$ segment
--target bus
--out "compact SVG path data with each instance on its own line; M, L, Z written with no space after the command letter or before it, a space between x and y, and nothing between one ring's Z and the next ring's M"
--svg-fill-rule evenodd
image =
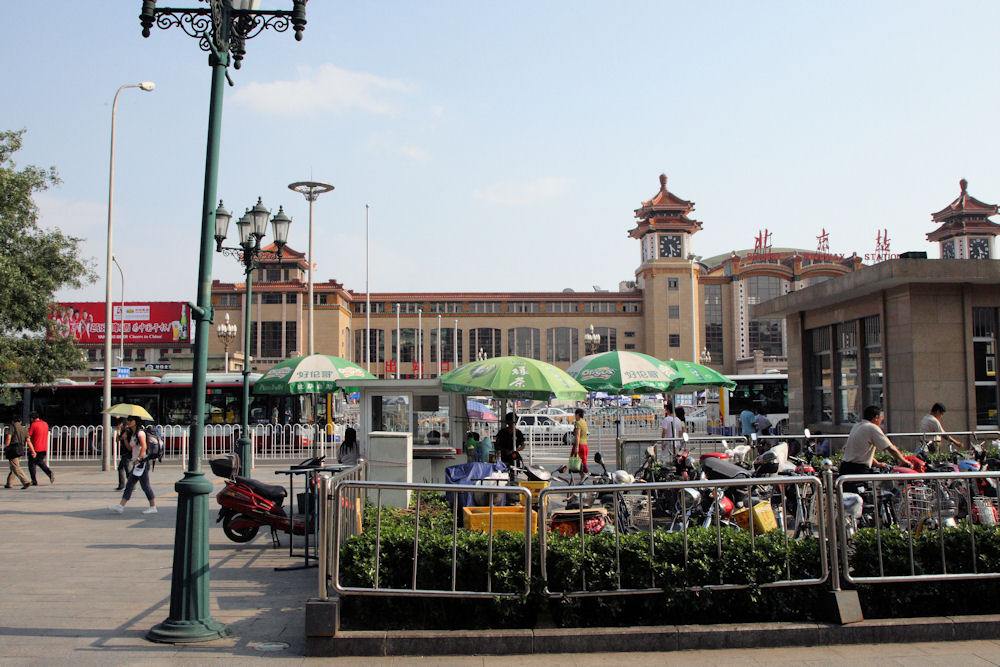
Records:
M727 376L737 384L733 390L722 389L706 391L705 432L709 434L724 435L739 435L741 431L739 416L744 409L755 411L758 407L763 408L764 413L773 425L777 434L788 433L788 380L786 374L773 373L747 375L733 375Z
M12 384L0 388L0 423L8 424L15 415L25 418L29 412L36 411L52 426L96 426L102 424L103 382L83 382L60 380L55 383L46 385ZM128 403L142 406L150 413L155 423L163 425L191 425L191 405L193 377L191 373L168 373L160 377L112 378L111 404ZM239 422L242 397L242 375L238 373L208 373L206 385L206 424L235 424ZM249 420L251 425L298 423L306 412L305 398L300 396L255 395L251 393ZM250 376L251 385L262 376L253 372Z

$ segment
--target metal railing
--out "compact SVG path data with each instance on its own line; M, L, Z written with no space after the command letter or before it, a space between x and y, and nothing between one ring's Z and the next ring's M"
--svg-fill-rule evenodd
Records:
M944 473L843 475L835 480L831 492L841 510L837 525L840 544L848 544L854 521L843 513L845 486L864 485L870 500L866 527L875 529L875 547L878 563L878 573L873 575L858 575L852 562L854 550L840 548L840 558L843 578L850 583L861 584L1000 578L1000 566L991 568L977 557L976 523L996 527L1000 520L997 510L997 497L972 493L979 480L994 480L994 484L1000 483L1000 472L946 472ZM926 531L938 534L940 573L918 573L915 555L915 542ZM954 515L965 502L966 526L961 530L968 533L968 562L948 562L946 539L957 534ZM900 539L905 541L906 564L903 573L894 573L892 565L886 561L898 562L897 553L890 559L890 541L898 547Z
M328 595L329 554L333 553L334 539L339 547L348 539L361 534L364 506L364 492L360 489L346 489L339 499L337 512L331 507L332 497L331 493L342 481L363 481L367 479L368 465L366 460L362 459L355 466L332 475L320 474L318 481L317 492L319 497L317 523L317 553L319 592L320 599L326 600Z
M319 594L324 599L331 588L340 595L412 596L477 598L516 597L530 593L531 572L532 512L524 511L524 538L523 583L513 591L494 591L493 563L495 523L499 523L493 498L495 494L515 495L530 508L531 491L523 487L498 487L489 491L486 525L488 532L487 559L485 571L480 573L460 573L458 568L458 531L462 520L458 501L452 504L452 525L450 585L449 589L419 588L421 494L427 492L482 493L483 486L427 484L344 480L337 483L330 492L329 482L321 498L321 521L319 542L321 575ZM413 514L412 565L409 587L387 587L382 585L380 567L383 493L408 493L415 492L416 502ZM374 525L363 525L363 530L374 531L375 551L373 582L372 587L348 586L340 582L342 545L341 532L346 526L340 515L351 498L358 498L360 493L374 500ZM460 574L463 580L470 580L481 573L483 586L477 590L460 590L457 585Z
M337 445L342 441L345 426L341 425L328 426L305 424L251 425L255 462L303 459L312 455L314 440L320 456L335 456ZM100 461L103 444L103 426L52 426L50 430L49 458L51 462ZM207 424L204 428L204 460L235 451L241 430L239 425L225 424ZM189 425L158 425L164 437L164 461L185 465L190 441ZM116 466L118 458L118 445L112 447L112 461Z
M715 533L716 555L721 561L724 555L723 532L733 530L720 509L721 499L729 488L745 491L747 497L771 504L770 498L779 494L777 525L782 534L786 550L785 577L770 581L738 582L726 581L726 572L718 571L718 583L685 587L687 591L737 589L821 584L829 577L829 567L826 549L818 547L816 569L813 577L793 578L791 564L787 557L787 548L797 521L810 521L810 511L798 512L788 504L789 489L797 495L819 503L815 512L817 535L824 535L827 517L821 506L822 488L819 478L810 476L741 479L549 487L541 490L538 505L541 509L540 522L547 526L550 515L547 509L561 503L549 499L555 496L580 496L597 493L612 493L612 504L607 510L613 522L624 515L619 508L620 501L633 504L636 494L640 497L634 508L645 507L639 514L645 526L631 526L648 535L648 586L640 588L624 588L621 554L623 526L615 526L613 533L615 561L615 587L595 589L588 585L586 567L580 570L580 588L573 590L553 590L549 589L548 529L539 532L539 545L541 577L546 582L545 593L551 597L611 596L662 593L665 583L657 580L655 563L657 542L652 510L657 494L664 494L674 499L677 504L675 510L680 519L672 524L668 531L682 533L683 555L681 565L686 571L691 564L689 549L689 530L708 530ZM711 512L703 519L709 526L693 527L688 517L704 493L711 493ZM575 537L579 537L582 561L587 562L586 553L589 539L584 530L584 515L587 510L578 502L579 528ZM756 549L756 541L769 531L757 527L751 515L748 521L751 553ZM630 578L636 579L636 572L629 572Z

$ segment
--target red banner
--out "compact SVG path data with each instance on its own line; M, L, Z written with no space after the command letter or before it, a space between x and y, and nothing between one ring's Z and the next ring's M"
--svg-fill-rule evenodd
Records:
M442 361L441 366L441 373L445 373L451 370L451 366L450 362L444 361Z
M386 373L396 373L396 360L387 360L386 363Z
M186 345L190 343L190 326L188 305L182 302L126 302L123 307L121 302L112 305L112 341L118 344L124 324L125 345L145 344L156 345ZM81 344L103 344L105 339L105 304L101 302L69 302L56 304L50 313L50 318L61 326Z

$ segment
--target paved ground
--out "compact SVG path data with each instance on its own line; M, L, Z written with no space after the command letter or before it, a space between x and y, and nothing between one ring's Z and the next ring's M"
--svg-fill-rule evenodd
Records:
M211 526L212 616L231 625L233 637L204 644L181 647L152 644L143 639L144 632L167 616L176 500L172 484L180 476L176 467L161 466L153 475L161 510L157 515L141 515L146 503L140 492L121 516L109 513L105 507L117 501L113 475L90 467L57 466L57 483L28 489L0 489L0 521L5 539L0 540L0 665L90 664L186 664L268 662L291 664L324 660L304 658L304 602L316 589L316 569L275 572L272 567L292 564L285 541L279 550L272 549L264 534L245 546L229 542L216 524ZM380 665L586 665L630 664L755 665L759 664L1000 665L1000 642L977 641L929 644L677 652L668 654L620 653L621 646L608 646L607 654L480 657L380 658L345 658L332 660L339 664ZM287 642L288 648L275 652L263 652L267 642ZM271 468L255 471L259 479L276 480Z

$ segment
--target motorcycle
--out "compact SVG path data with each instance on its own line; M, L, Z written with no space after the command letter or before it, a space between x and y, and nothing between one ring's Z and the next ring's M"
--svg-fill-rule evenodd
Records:
M290 519L282 506L287 493L284 487L242 477L235 474L239 467L239 456L234 453L212 458L209 463L214 475L226 479L225 486L216 496L220 509L217 521L222 523L223 531L227 538L236 543L247 543L256 536L261 526L268 526L271 531L272 543L278 547L278 531L303 536L307 529L305 522ZM304 461L297 466L301 468L319 467L324 457L313 457Z

